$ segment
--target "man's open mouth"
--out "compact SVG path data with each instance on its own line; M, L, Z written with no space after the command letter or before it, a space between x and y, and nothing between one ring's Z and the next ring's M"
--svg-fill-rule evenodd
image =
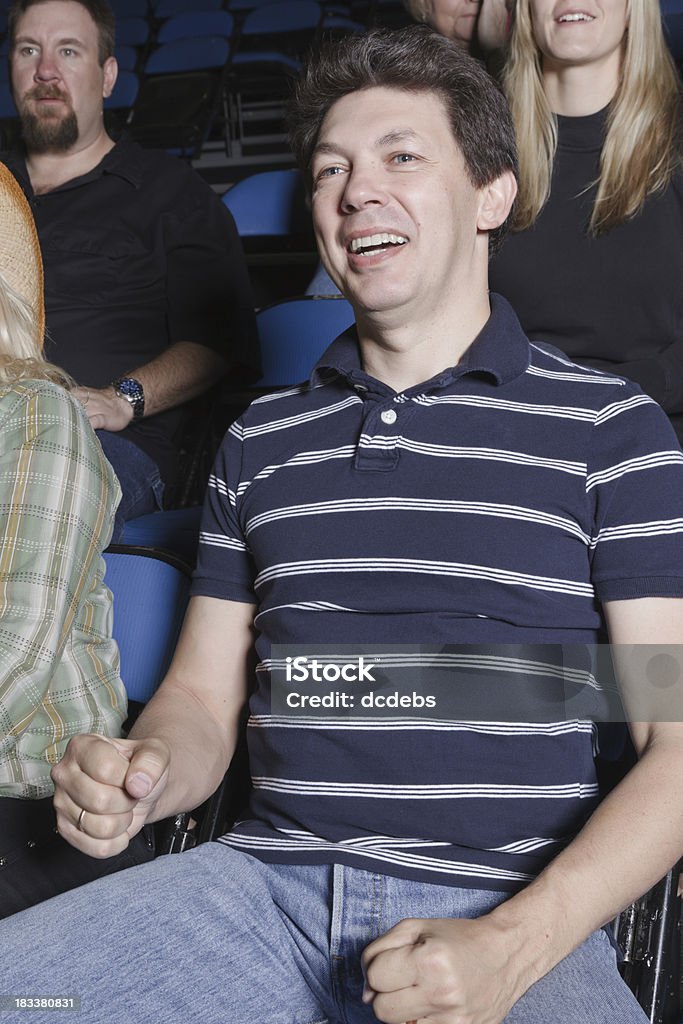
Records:
M390 247L401 246L407 243L408 239L404 236L386 233L380 233L376 234L352 239L348 247L349 252L356 255L360 255L373 254L384 251Z

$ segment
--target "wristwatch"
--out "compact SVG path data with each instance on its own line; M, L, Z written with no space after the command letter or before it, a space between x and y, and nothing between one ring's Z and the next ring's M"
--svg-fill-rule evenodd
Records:
M122 377L113 381L111 385L114 389L116 396L125 400L130 404L133 410L133 420L137 420L143 417L145 405L145 399L143 386L138 380L132 377Z

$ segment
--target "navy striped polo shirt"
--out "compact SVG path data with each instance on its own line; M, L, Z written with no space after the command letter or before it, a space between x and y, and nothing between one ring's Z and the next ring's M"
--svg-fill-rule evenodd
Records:
M193 594L256 604L258 666L247 726L253 789L248 813L223 840L269 862L339 863L419 880L512 891L524 886L577 833L597 803L594 723L569 716L546 721L529 707L526 681L535 671L528 645L591 645L605 635L600 602L650 596L683 596L683 456L665 414L636 384L573 364L527 339L506 300L493 295L491 317L458 365L400 394L363 372L354 330L333 342L306 384L257 399L228 432L215 462L205 505ZM286 714L272 705L271 682L281 644L303 653L312 645L397 647L396 663L402 672L416 671L408 645L429 647L444 673L470 663L473 680L483 668L495 675L515 663L505 689L520 713L497 720L426 717L403 707L391 717L350 712Z

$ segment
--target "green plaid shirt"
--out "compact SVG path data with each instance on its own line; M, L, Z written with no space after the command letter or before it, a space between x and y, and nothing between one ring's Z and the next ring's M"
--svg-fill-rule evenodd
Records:
M114 513L121 495L118 482L78 402L59 386L45 381L25 381L0 387L0 796L38 798L52 794L50 767L59 761L71 736L85 731L118 736L126 713L126 695L119 674L119 654L112 636L112 597L103 582L104 564L101 553L110 540Z

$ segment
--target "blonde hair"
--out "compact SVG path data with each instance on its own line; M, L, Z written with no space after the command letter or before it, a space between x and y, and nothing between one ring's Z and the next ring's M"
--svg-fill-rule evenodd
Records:
M625 35L620 82L609 109L597 180L597 189L588 231L596 236L635 216L641 209L647 197L666 188L681 160L679 129L680 97L678 74L664 38L659 5L655 0L628 0L629 24ZM529 0L517 0L508 58L503 76L503 84L513 115L517 135L520 175L519 190L515 206L513 230L521 230L533 224L548 198L557 143L557 121L549 106L542 82L542 56L534 40Z
M5 385L28 379L52 381L68 388L72 386L73 382L66 372L46 361L43 354L36 313L30 304L9 285L0 270L0 384Z

